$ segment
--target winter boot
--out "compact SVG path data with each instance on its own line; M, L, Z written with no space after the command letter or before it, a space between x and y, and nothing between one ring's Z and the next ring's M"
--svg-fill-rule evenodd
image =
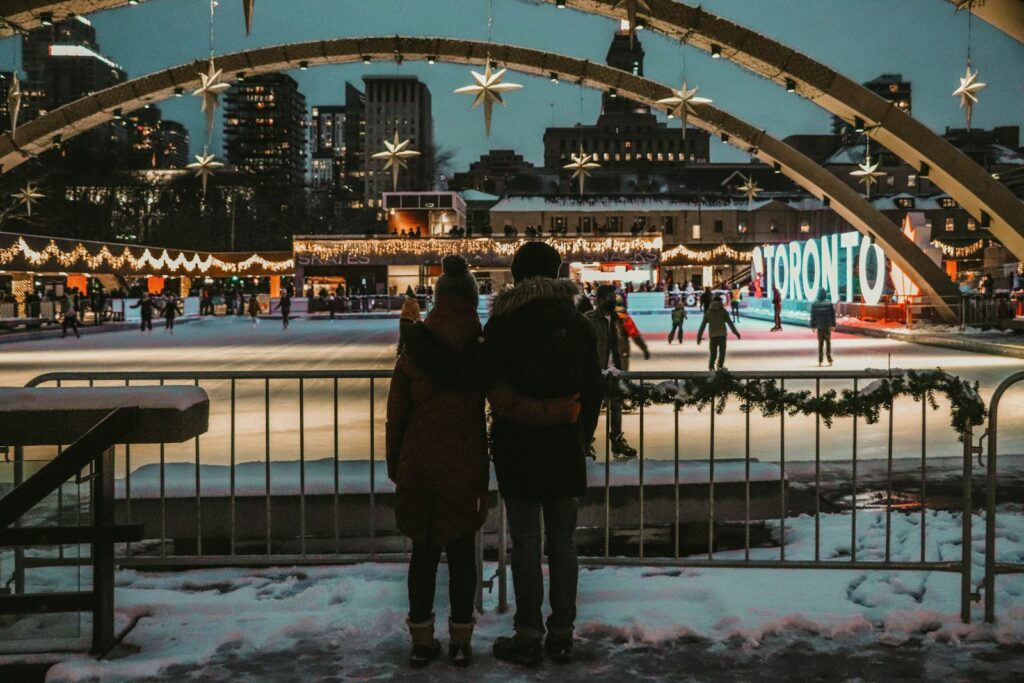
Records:
M439 642L434 636L434 619L433 614L429 620L419 623L413 623L407 619L407 623L412 641L412 650L410 656L410 666L417 669L426 666L440 654L441 646Z
M588 459L596 461L597 459L597 453L595 448L593 442L592 442L587 445L586 450L586 456Z
M542 639L538 637L518 632L512 637L498 637L493 646L492 651L495 658L506 661L526 666L539 666L543 660L543 652Z
M475 622L474 620L463 624L455 623L449 620L449 634L450 634L448 655L450 663L456 666L465 667L470 665L472 661L472 656L471 643Z
M611 437L611 449L614 455L618 459L631 459L637 457L637 450L628 444L623 434L620 433Z
M571 630L565 632L549 631L544 642L544 651L548 658L553 662L559 664L567 664L572 661L573 645L573 634Z

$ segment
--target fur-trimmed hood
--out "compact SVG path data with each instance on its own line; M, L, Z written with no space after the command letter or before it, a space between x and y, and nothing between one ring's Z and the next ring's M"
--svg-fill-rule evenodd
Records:
M572 309L575 305L575 300L579 293L579 287L571 281L563 279L555 279L539 276L526 279L509 289L504 290L495 296L490 313L492 318L510 314L535 301L546 300L567 304Z

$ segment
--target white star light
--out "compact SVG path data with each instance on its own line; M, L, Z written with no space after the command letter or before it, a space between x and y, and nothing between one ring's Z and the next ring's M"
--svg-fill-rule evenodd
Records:
M32 216L32 205L46 196L39 192L36 184L30 182L24 187L11 195L17 202L24 205L28 216Z
M763 188L759 187L752 177L744 177L745 182L737 188L744 193L748 200L748 207L761 191L763 191Z
M566 170L574 170L572 178L579 180L579 189L581 196L584 191L585 178L589 176L590 170L600 168L600 164L595 162L597 155L589 155L584 152L581 145L579 154L571 154L572 162L562 167Z
M224 164L215 160L215 156L207 153L205 149L203 154L197 154L195 162L188 164L187 169L195 171L195 176L201 178L203 195L205 196L209 176L217 169L222 168Z
M880 162L871 163L871 156L866 156L864 163L858 164L858 170L850 172L850 175L859 178L859 182L865 185L866 197L870 200L871 185L878 183L878 178L885 177L887 173L877 170Z
M648 14L653 13L647 0L616 0L612 6L612 9L616 9L624 3L629 27L629 32L632 46L635 35L637 24L636 20L638 12L641 10Z
M219 104L219 95L228 89L230 85L222 80L222 70L217 69L212 58L209 63L208 74L200 74L201 86L193 92L193 96L202 97L201 110L206 113L208 133L212 130L214 113Z
M11 123L10 130L13 135L17 127L17 123L22 96L22 92L20 88L20 82L16 72L12 72L12 80L10 84L6 95L7 99L7 108L10 115L10 119Z
M386 149L371 156L375 159L386 159L384 170L392 169L393 190L397 190L398 177L401 169L407 167L406 159L419 156L421 152L409 149L410 140L400 141L397 129L394 134L393 142L384 141Z
M503 69L493 72L492 71L489 59L482 74L471 70L475 84L456 89L455 94L470 94L475 96L472 109L484 104L485 128L488 137L490 133L492 113L494 102L506 106L501 94L523 88L520 84L501 82L507 70Z
M967 128L970 129L973 109L974 104L978 103L978 98L977 94L983 89L987 87L986 83L976 81L979 75L978 71L972 72L969 63L966 69L965 77L959 79L960 83L959 87L951 95L960 98L960 107L966 110L966 118Z
M685 138L687 123L687 118L689 114L698 114L692 105L697 104L709 104L713 101L709 98L699 97L695 95L699 89L698 85L689 90L684 79L681 89L678 91L673 91L673 96L658 100L657 103L668 107L670 115L680 118L682 122L682 133Z

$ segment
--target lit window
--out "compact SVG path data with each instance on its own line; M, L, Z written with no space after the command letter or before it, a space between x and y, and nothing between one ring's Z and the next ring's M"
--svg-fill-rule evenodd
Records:
M945 221L945 231L950 232L954 231L954 219L951 217L947 217Z
M701 228L700 224L692 224L692 240L701 240Z
M810 231L810 227L809 223L805 221L801 223L800 230L801 233L809 233Z
M907 184L908 188L913 188L916 186L917 176L913 174L909 174L907 178Z
M972 218L971 218L967 220L967 230L970 231L976 231L977 227L976 221Z
M746 223L740 222L737 227L737 231L742 234L744 234L748 232L748 228Z

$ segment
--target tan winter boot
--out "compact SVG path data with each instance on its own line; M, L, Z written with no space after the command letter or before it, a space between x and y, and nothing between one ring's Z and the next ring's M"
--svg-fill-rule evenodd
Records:
M434 637L434 626L435 622L433 614L429 620L419 623L413 623L407 619L406 621L412 641L412 650L410 656L410 666L417 669L426 666L438 656L441 650L440 642Z
M464 624L455 623L449 620L449 632L450 636L449 649L449 660L452 665L463 667L468 666L472 661L472 657L471 642L475 624L475 620Z

